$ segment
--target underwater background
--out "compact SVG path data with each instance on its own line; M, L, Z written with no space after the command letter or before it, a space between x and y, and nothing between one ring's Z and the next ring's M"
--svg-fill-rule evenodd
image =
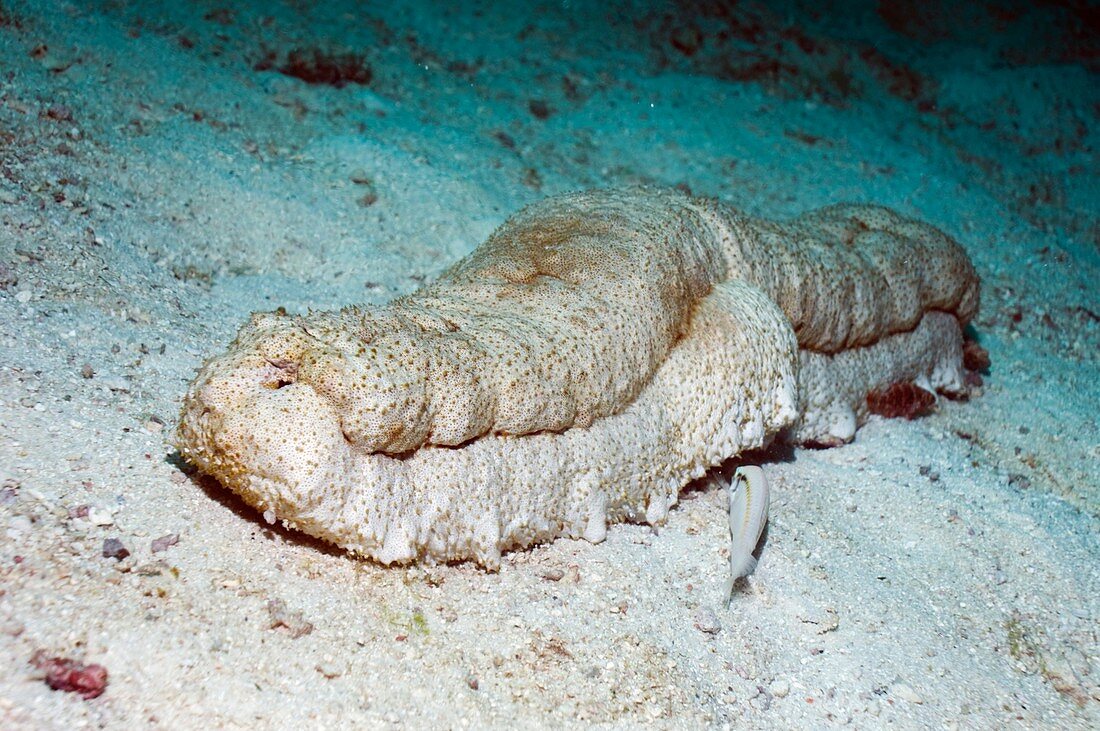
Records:
M0 0L0 727L17 728L657 727L662 728L1097 728L1100 724L1100 237L1096 118L1100 113L1100 9L1095 2L325 2L164 2ZM496 574L469 565L389 568L355 559L273 524L180 462L172 441L181 398L202 361L223 349L252 311L325 309L387 301L431 281L523 205L566 190L657 184L721 199L753 215L782 218L838 201L879 202L944 229L966 248L982 280L982 309L970 328L992 360L969 402L943 401L920 420L873 418L847 447L758 454L772 482L769 536L752 588L726 608L721 585L729 562L725 490L717 481L689 488L659 534L642 525L613 526L602 544L565 540L508 555Z

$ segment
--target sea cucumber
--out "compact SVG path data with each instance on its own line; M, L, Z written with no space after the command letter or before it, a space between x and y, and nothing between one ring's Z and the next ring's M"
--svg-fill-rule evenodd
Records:
M177 440L182 456L252 504L299 530L381 562L473 560L492 569L503 551L565 536L602 540L609 522L663 522L681 487L714 466L781 433L802 442L839 443L850 440L867 414L866 393L898 382L919 380L946 392L962 390L962 329L978 309L978 278L961 247L940 231L879 206L834 205L783 223L751 218L720 202L667 190L639 188L580 192L549 198L520 211L431 285L387 305L297 316L275 313L254 314L227 352L205 363L184 400Z

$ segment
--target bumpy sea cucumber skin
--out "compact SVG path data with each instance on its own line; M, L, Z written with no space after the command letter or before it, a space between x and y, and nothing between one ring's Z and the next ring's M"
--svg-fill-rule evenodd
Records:
M428 286L383 308L349 308L335 318L324 316L298 321L317 341L297 366L297 381L308 383L336 403L349 441L367 450L399 454L430 444L454 446L491 432L514 435L587 426L597 418L620 411L643 387L685 329L697 302L725 277L724 259L697 214L686 205L670 205L666 195L643 191L599 191L552 198L522 211L493 233L488 241ZM293 355L271 350L269 357L295 362Z
M910 219L879 205L839 204L813 211L786 222L749 218L714 200L694 200L711 224L727 261L727 278L751 282L765 291L781 308L792 323L802 349L826 353L872 344L890 334L911 331L929 310L951 312L964 326L978 310L977 276L964 250L943 232L928 224Z
M630 520L662 523L681 486L731 455L757 446L795 418L797 345L787 319L759 289L737 281L717 285L697 306L683 338L660 365L647 385L621 412L599 419L588 427L521 436L489 435L457 448L426 446L402 457L366 452L350 444L341 433L340 418L330 401L307 384L295 383L278 389L257 387L215 420L194 410L184 416L187 456L260 509L271 510L300 530L387 564L423 558L438 560L470 559L495 567L501 551L564 535L602 541L608 523Z
M434 284L387 306L295 317L255 314L227 353L206 363L185 400L178 441L185 457L261 510L268 510L298 529L383 563L472 559L492 568L503 551L566 535L602 541L609 521L661 522L684 484L739 452L761 446L787 426L799 441L846 442L866 417L865 392L906 379L949 390L961 387L961 328L977 308L977 280L961 248L933 228L878 207L831 207L782 224L747 218L725 205L668 191L636 189L577 193L546 200L520 212Z

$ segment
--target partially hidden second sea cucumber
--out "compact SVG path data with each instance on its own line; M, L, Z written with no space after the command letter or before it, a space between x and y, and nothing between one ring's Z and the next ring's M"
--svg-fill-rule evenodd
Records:
M382 563L470 560L495 568L503 551L566 536L601 541L609 523L638 520L660 525L684 484L743 451L760 447L780 433L794 441L836 444L850 441L867 415L866 393L909 380L950 394L962 391L962 330L978 309L978 279L962 247L936 228L874 205L836 205L782 223L752 218L720 202L666 189L591 190L549 198L523 209L432 284L388 304L306 315L254 314L227 351L204 364L184 400L177 440L182 456L261 511L269 511L292 527Z

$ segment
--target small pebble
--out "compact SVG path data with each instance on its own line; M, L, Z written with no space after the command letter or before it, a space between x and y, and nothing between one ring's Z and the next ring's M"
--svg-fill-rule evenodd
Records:
M22 304L28 303L33 297L33 293L29 290L22 290L17 292L15 296L16 301Z
M694 616L693 624L696 629L708 634L717 634L721 629L721 625L715 613L708 607L704 606L700 606Z
M87 363L83 363L80 373L83 379L90 379L94 377L95 372L91 365Z
M122 560L129 556L130 552L124 545L120 539L116 538L108 538L103 541L102 554L104 558L113 558L117 560Z
M0 189L0 203L7 204L13 204L17 202L17 197L15 193L9 190L5 189Z
M151 549L152 553L156 553L164 551L170 547L179 543L179 534L168 534L156 539L151 542Z
M789 694L790 686L786 680L777 679L770 684L769 689L770 694L777 698L784 698Z
M912 688L904 683L899 682L891 685L891 695L914 704L923 704L923 698Z
M73 117L71 109L64 105L56 104L50 106L47 110L47 116L52 119L59 121L71 121Z
M476 676L472 675L467 676L466 681L467 686L472 690L477 691L479 688L479 682Z
M100 664L84 664L69 658L55 657L47 659L42 651L38 651L31 659L31 664L45 672L45 683L54 690L76 693L86 700L94 699L104 692L108 684L108 671Z
M548 104L543 99L533 99L529 101L528 108L532 115L538 119L545 120L551 115L552 111Z
M129 392L129 383L124 378L115 376L99 380L99 383L103 386L113 391L122 392Z
M272 525L276 522L276 516L273 510L269 509L264 511L263 518L267 524Z
M94 525L99 526L111 526L114 522L113 517L110 512L98 507L93 506L88 509L87 516L88 520Z
M8 265L0 262L0 290L6 290L17 285L19 281L18 276ZM0 190L0 202L4 202L5 191Z
M269 600L266 606L270 619L270 628L275 629L283 629L289 634L291 638L296 639L311 633L314 628L312 623L304 619L301 612L292 612L288 610L284 601L276 599L277 600Z
M134 569L134 573L140 576L157 576L161 575L163 571L167 569L167 565L162 561L157 561L155 562L141 565Z

